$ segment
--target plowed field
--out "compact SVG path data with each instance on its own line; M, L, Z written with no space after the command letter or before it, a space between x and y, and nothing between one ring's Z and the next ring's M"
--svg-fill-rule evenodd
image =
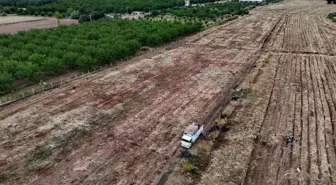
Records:
M335 183L334 175L336 171L335 119L336 113L336 73L335 56L336 25L325 18L334 7L323 1L285 1L280 3L257 8L248 15L143 55L115 67L84 77L62 87L20 101L0 109L0 184L153 184L179 149L179 140L182 129L192 121L201 122L212 113L226 93L242 79L241 87L252 89L252 93L242 101L233 118L236 124L231 125L230 131L221 136L222 143L212 153L212 159L208 167L201 175L199 184L252 184L256 185L281 184L330 184ZM172 173L166 184L188 184L186 179L177 177ZM294 142L286 147L283 137L287 135L294 135Z
M7 17L0 17L0 34L12 34L16 33L20 31L24 31L32 29L39 29L52 28L57 27L57 20L54 18L35 17L15 16L9 16ZM63 25L78 24L78 20L70 19L61 19L59 23Z

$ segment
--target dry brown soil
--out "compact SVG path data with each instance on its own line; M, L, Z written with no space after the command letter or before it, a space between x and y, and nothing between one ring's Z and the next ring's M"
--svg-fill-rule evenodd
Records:
M245 99L240 101L241 105L233 117L235 121L230 131L223 135L220 144L211 154L212 158L206 170L201 174L199 184L252 184L257 185L280 184L330 184L335 183L334 175L336 171L335 119L336 113L336 74L335 57L336 25L326 19L326 15L334 9L333 5L328 5L323 1L310 1L294 0L257 8L249 15L181 40L178 44L169 46L135 58L127 63L81 78L67 85L12 104L0 110L0 183L5 184L149 184L154 184L179 149L179 140L182 131L191 121L202 122L217 105L225 92L234 86L237 80L246 77L240 87L252 88L252 93ZM185 178L171 174L166 184L188 184ZM293 145L285 146L283 136L293 134L295 139Z
M0 34L12 34L20 31L24 31L32 29L37 29L52 28L57 27L57 22L55 18L32 17L18 16L10 16L6 17L0 17ZM74 24L78 24L78 20L70 19L63 19L59 22L64 25Z
M188 184L196 177L200 179L198 183L203 185L222 184L266 185L281 184L336 184L336 147L335 143L336 113L335 95L336 85L335 45L336 33L336 25L326 18L327 14L335 10L335 6L328 5L323 1L287 1L279 4L261 8L258 12L266 16L266 12L272 11L278 18L264 45L260 48L262 53L240 87L252 89L252 93L245 98L234 103L236 109L231 121L230 131L221 135L218 141L220 145L211 152L211 161L206 170L195 176L180 175L180 171L174 172L170 175L166 184ZM294 136L293 144L286 145L284 136ZM254 24L261 24L265 20L253 21ZM249 27L252 22L245 22L245 27Z
M17 23L22 22L31 21L35 21L45 19L45 17L29 16L19 16L9 15L7 16L1 16L0 19L0 25L9 24Z

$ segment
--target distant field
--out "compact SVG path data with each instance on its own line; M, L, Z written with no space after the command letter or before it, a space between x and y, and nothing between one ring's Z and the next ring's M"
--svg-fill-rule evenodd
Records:
M56 19L52 18L44 18L36 17L35 21L36 20L35 22L34 19L28 20L30 19L24 20L19 21L21 20L18 18L29 18L27 17L19 17L15 20L14 16L13 15L12 19L8 19L6 23L2 18L0 21L0 34L11 34L16 33L20 31L24 31L32 29L37 29L52 28L57 26L57 24ZM76 24L78 24L78 21L73 19L62 19L60 23L63 25ZM9 25L6 25L10 23L14 23ZM31 21L32 22L27 22L27 21ZM33 18L35 17L30 17Z
M3 16L5 17L1 17L0 21L0 25L7 24L22 22L29 21L42 20L46 18L42 17L28 16Z

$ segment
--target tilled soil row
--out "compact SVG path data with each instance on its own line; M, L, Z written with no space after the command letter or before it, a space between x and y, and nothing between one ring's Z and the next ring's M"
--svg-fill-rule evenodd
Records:
M334 124L333 120L335 110L333 92L336 84L329 84L326 79L333 79L336 77L333 71L335 67L331 61L336 58L330 57L307 56L307 57L284 55L275 56L280 66L275 78L273 91L269 105L265 114L264 124L262 124L256 143L256 149L252 152L252 157L244 184L273 184L277 183L284 184L307 184L311 183L326 184L334 183L333 175L335 172L335 165ZM285 143L285 136L294 136L294 143Z
M181 132L191 121L202 122L219 103L222 93L227 91L235 80L241 77L256 56L262 55L242 86L252 89L253 93L241 101L242 107L237 109L234 123L231 129L224 137L221 144L212 154L211 163L199 180L201 184L293 184L332 183L335 166L335 105L336 71L333 54L336 39L335 26L324 17L331 8L321 2L295 0L258 8L249 15L188 38L185 45L157 50L150 55L135 57L131 63L96 73L70 83L66 86L14 103L1 110L0 131L0 183L8 184L152 184L178 148ZM286 145L283 136L294 136L294 142ZM173 184L179 184L178 178ZM304 15L309 14L309 19Z

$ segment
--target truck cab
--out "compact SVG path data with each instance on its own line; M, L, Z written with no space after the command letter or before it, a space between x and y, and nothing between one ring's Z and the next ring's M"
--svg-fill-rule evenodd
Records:
M182 138L181 139L181 146L185 148L191 148L192 144L196 141L199 136L203 131L203 124L202 126L197 124L193 122L191 125L190 125L185 129L184 129Z

